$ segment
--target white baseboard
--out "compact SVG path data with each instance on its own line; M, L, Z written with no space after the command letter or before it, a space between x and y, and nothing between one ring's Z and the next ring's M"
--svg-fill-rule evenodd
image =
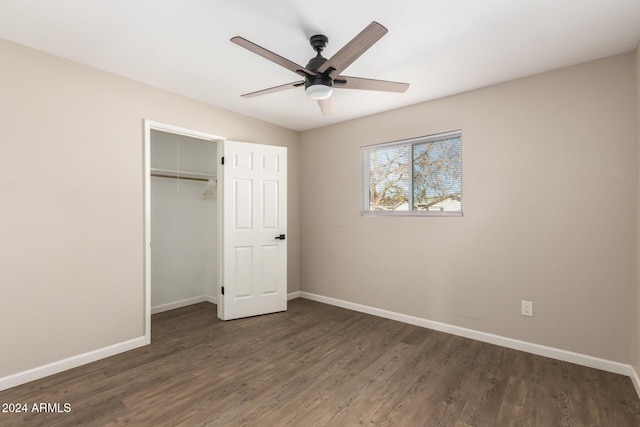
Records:
M4 390L51 375L86 364L130 350L143 346L148 344L146 337L140 337L132 340L112 345L107 347L71 357L52 363L0 378L0 391ZM150 313L154 314L202 302L209 302L217 305L217 298L212 296L199 296L201 297L192 298L158 306L152 308Z
M303 298L414 325L501 346L602 370L618 374L629 376L640 398L640 378L634 368L630 365L582 354L536 344L469 329L363 305L302 291L298 291L287 294L287 300ZM25 371L0 378L0 391L86 364L140 347L147 344L146 338L142 336L134 339L75 356ZM210 296L205 296L156 307L151 310L161 309L158 312L206 301L216 304L217 298ZM164 308L175 304L182 304L171 308ZM186 301L192 302L182 305Z
M637 375L633 376L635 372L631 365L621 363L569 351L532 343L483 332L407 315L386 310L301 291L299 297L377 316L447 333L538 355L602 370L631 377L640 397L640 380Z
M298 298L300 298L301 291L295 291L295 292L289 293L287 296L287 301Z
M137 348L146 345L146 340L144 336L85 353L74 356L55 362L35 368L0 378L0 391L4 390L55 374L70 369Z
M151 315L171 310L176 309L203 302L209 302L217 305L217 298L213 296L207 295L203 295L205 296L200 296L160 305L152 307L151 310Z
M636 391L639 397L640 397L640 377L639 377L637 372L633 366L631 368L631 374L629 375Z
M184 307L202 302L209 302L217 305L217 297L209 295L205 295L169 303L151 307L151 315L167 311ZM295 291L287 295L287 300L291 300L300 297L300 291Z

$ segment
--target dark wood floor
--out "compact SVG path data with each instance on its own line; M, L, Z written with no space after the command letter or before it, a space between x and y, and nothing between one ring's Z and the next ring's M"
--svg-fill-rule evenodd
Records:
M287 312L228 322L218 321L212 304L203 303L153 316L151 345L20 386L0 393L0 403L53 403L70 404L71 413L0 414L0 426L37 425L49 426L88 425L278 426L343 426L366 425L411 426L640 426L640 402L629 378L371 316L302 299L290 301Z

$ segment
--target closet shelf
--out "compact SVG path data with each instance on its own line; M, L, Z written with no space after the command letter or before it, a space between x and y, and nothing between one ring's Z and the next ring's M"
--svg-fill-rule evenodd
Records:
M154 177L177 178L182 179L202 181L208 181L211 179L215 179L217 175L198 173L194 172L182 171L170 170L166 169L150 168L150 175Z

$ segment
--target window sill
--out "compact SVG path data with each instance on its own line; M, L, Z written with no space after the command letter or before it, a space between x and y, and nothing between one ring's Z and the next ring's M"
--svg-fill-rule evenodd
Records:
M370 217L375 217L379 216L384 217L404 216L419 217L462 217L464 213L460 212L430 211L361 211L361 216Z

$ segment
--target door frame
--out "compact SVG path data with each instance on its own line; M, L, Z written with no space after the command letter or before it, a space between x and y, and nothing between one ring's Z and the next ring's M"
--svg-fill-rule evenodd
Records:
M145 330L144 335L146 344L151 344L151 251L150 247L151 243L151 179L150 175L151 169L151 130L155 130L199 139L218 143L218 153L220 153L220 145L228 138L208 133L194 130L145 119L143 120L144 126L144 243L143 247L144 257L144 320ZM218 197L222 187L218 184ZM221 203L218 203L218 213L221 208ZM218 230L220 229L220 217L219 219ZM217 200L221 200L220 196Z

